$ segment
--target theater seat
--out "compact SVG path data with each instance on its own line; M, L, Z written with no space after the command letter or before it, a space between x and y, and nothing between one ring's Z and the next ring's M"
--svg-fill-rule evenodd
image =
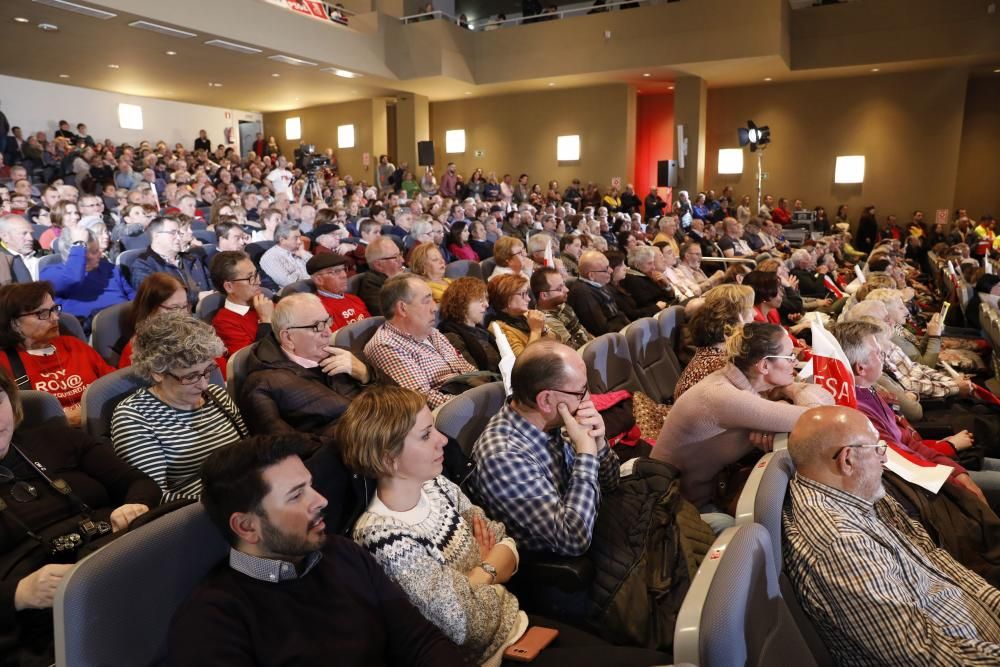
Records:
M631 392L642 391L643 387L635 371L625 336L617 332L602 335L592 340L579 350L587 368L588 382L591 393L606 393L618 390L626 390Z
M473 277L483 279L481 267L478 262L467 260L456 260L446 265L445 274L445 278L455 279L463 277Z
M198 502L178 509L123 535L96 553L84 559L64 578L57 591L54 606L56 664L62 667L90 667L98 665L143 665L162 664L166 657L167 632L174 613L204 576L228 555L228 547Z
M21 390L19 394L23 411L22 427L31 428L55 422L65 426L68 422L61 404L55 396L46 392L31 390Z
M657 319L649 317L637 320L628 325L623 332L627 343L630 356L633 361L637 377L645 393L657 403L667 403L672 401L674 388L681 372L680 366L672 352L668 350L669 340L662 337L661 323Z
M84 332L83 327L79 320L71 314L66 312L59 312L59 325L60 335L68 335L73 336L85 342L88 341Z
M230 356L227 362L226 384L227 390L234 402L238 402L238 398L242 389L242 385L248 374L248 362L253 349L256 347L256 342L239 350L234 354Z
M39 276L45 268L63 263L63 259L59 252L54 252L53 254L47 255L40 258L38 264Z
M120 359L121 350L115 349L124 334L128 318L131 314L132 302L123 302L103 309L96 314L92 321L91 344L101 357L111 366L117 367Z
M150 245L150 239L148 234L144 233L139 235L133 236L126 235L120 240L125 251L136 250L143 251Z
M385 322L385 318L381 316L374 316L357 321L340 328L334 333L333 344L337 347L347 349L360 358L363 354L364 347L381 325Z
M726 529L717 539L699 568L678 614L673 645L675 662L710 667L736 665L807 667L817 664L791 616L779 589L769 532L760 525L750 524Z
M296 281L282 288L279 293L279 297L283 298L291 294L298 293L316 293L316 287L311 279Z
M364 276L364 273L359 273L349 278L347 287L346 292L352 294L357 294L358 289Z
M442 433L456 440L467 457L471 455L473 445L484 430L489 420L501 410L506 400L506 394L503 382L493 382L476 387L456 396L440 407L435 418L435 427Z
M82 427L89 435L111 439L111 419L115 408L124 398L139 388L147 385L137 374L131 366L115 371L98 379L86 388L82 397ZM226 387L221 372L213 363L210 382L221 387Z
M496 267L496 261L494 257L490 257L480 262L480 267L483 279L488 280L491 275Z
M119 266L124 278L130 280L132 266L136 260L142 253L145 249L132 249L121 252L117 257L115 263Z

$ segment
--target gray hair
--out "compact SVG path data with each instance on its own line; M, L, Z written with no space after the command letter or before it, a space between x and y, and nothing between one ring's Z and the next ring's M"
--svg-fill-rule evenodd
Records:
M844 321L855 321L863 317L870 317L880 321L884 321L888 315L886 308L883 302L878 300L868 300L855 304L844 316Z
M543 232L539 232L529 237L527 244L527 250L530 255L536 252L543 252L550 243L552 243L552 236Z
M291 236L292 232L297 231L299 228L297 224L285 222L277 225L274 232L274 239L276 243L284 240Z
M280 299L274 308L271 320L271 326L276 338L280 338L280 333L285 330L290 326L294 326L294 318L296 313L304 304L319 304L322 308L322 302L316 294L310 293L295 293Z
M155 314L138 325L135 335L132 362L132 366L139 376L150 382L155 382L153 374L163 375L175 368L188 368L217 358L225 352L225 346L216 334L212 326L195 318L187 313L169 312Z
M654 247L650 246L639 245L630 250L628 254L628 263L631 268L639 270L639 265L648 262L654 261L655 256L660 250Z
M860 320L838 323L831 328L831 332L839 343L845 355L852 366L865 359L870 352L867 339L868 335L878 338L884 328L866 318Z
M433 226L431 222L422 220L413 223L411 227L410 236L416 239L418 236L426 234L431 234L433 230Z
M67 238L63 240L61 236L59 237L60 243L58 243L58 251L64 263L66 261L74 244L70 241L69 234L66 234ZM91 243L97 243L97 237L93 230L87 228L87 238L86 242L88 249Z
M790 261L794 267L798 267L809 262L812 258L811 253L807 250L801 248L794 250L790 257Z

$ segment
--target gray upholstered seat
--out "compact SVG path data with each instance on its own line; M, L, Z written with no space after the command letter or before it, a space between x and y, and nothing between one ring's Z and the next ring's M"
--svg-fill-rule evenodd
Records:
M456 396L439 408L435 418L435 426L442 433L456 440L467 457L470 455L474 444L491 418L501 410L507 398L503 382L493 382L473 388Z
M589 389L593 393L605 393L617 390L639 391L644 390L635 371L625 336L618 332L600 335L580 349L580 353L587 367Z

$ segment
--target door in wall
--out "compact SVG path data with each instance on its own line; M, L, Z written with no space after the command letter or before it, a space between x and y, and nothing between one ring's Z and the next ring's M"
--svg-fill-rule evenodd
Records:
M239 127L241 154L245 159L252 149L258 132L262 132L262 125L260 121L241 121L239 123Z

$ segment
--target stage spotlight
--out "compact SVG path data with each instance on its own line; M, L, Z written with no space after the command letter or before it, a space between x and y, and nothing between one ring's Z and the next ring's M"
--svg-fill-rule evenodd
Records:
M752 120L748 120L747 127L738 129L738 140L741 147L749 144L751 152L755 152L759 146L763 146L770 143L770 131L768 126L764 126L758 127Z

